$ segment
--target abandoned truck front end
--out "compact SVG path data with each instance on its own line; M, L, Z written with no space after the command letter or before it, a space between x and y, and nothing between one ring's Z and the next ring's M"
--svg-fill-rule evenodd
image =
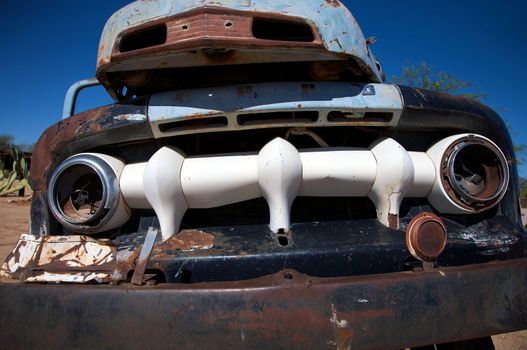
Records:
M520 223L516 161L508 130L496 112L477 102L441 93L383 83L383 73L353 17L338 1L287 2L230 0L174 2L176 1L135 1L112 16L104 29L99 50L97 78L74 84L66 99L63 119L43 132L31 162L31 185L34 191L29 232L23 235L1 269L2 338L14 347L139 348L333 348L394 349L465 340L527 328L527 281L526 234ZM72 115L78 90L100 82L114 99L115 104Z

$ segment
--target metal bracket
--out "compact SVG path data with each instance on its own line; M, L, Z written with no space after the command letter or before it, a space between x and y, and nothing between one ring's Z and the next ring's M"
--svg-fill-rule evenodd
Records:
M139 286L143 284L143 280L145 273L146 267L150 258L151 253L157 237L159 232L157 228L150 227L147 233L138 258L137 257L134 273L131 280L131 283Z

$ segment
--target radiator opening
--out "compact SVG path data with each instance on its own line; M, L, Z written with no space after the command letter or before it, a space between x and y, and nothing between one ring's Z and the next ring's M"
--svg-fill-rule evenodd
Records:
M209 117L201 118L189 119L161 124L159 126L159 130L166 133L184 131L200 129L207 129L214 128L223 127L228 125L228 119L224 116L218 116L214 117Z
M283 41L312 42L315 40L311 27L306 23L265 19L264 19L254 18L252 28L252 33L255 38L259 39Z
M333 111L328 114L327 118L328 122L355 122L353 121L362 122L390 122L393 117L393 113L389 112L377 112L345 111Z
M272 124L285 124L293 122L298 123L312 123L318 120L318 111L303 111L301 112L278 112L264 113L246 114L242 114L238 115L237 119L239 125L243 125L247 126L251 125Z
M167 28L165 24L164 24L148 28L140 31L128 34L123 37L120 42L119 48L121 53L128 52L151 47L159 45L166 43L167 35Z
M316 222L350 220L365 219L376 219L376 208L368 197L297 197L292 205L291 216L291 221L295 223L308 222ZM249 225L265 225L269 223L269 212L266 200L260 197L255 199L214 208L202 209L188 209L183 217L182 224L182 228L204 228L228 226ZM288 237L287 245L291 243ZM278 237L287 237L283 234ZM285 243L284 238L281 243Z

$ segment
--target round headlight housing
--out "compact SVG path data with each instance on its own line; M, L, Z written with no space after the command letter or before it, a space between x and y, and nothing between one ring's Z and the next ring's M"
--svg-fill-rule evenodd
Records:
M124 203L120 191L118 175L124 167L124 163L112 157L104 155L86 153L73 156L67 159L56 168L49 181L48 200L50 209L55 218L66 228L75 232L88 233L95 233L118 227L129 219L129 210Z
M441 174L442 183L448 195L460 206L478 211L487 209L495 205L504 196L509 180L508 164L505 157L498 147L486 139L471 135L459 139L447 148L443 156Z
M509 167L506 157L496 144L484 136L473 134L461 134L450 136L441 140L428 149L426 153L433 163L436 173L436 179L427 197L431 205L438 211L445 214L464 214L477 213L491 208L498 204L505 194L509 183Z

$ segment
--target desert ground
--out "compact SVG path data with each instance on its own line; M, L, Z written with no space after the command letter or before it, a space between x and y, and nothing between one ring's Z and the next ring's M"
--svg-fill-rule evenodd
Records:
M0 261L3 262L13 247L21 233L27 232L29 218L30 198L6 197L0 197ZM499 335L493 337L494 343L497 350L527 350L527 330L523 331Z

